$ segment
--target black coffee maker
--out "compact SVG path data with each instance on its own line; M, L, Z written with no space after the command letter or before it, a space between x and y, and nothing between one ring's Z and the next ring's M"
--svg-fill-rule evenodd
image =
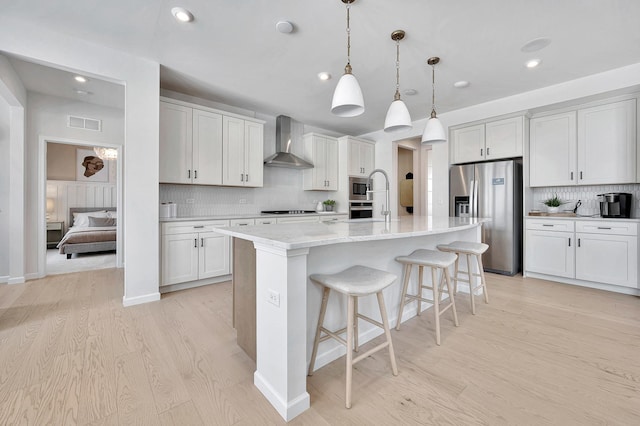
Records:
M630 216L632 200L632 194L628 193L607 193L603 194L599 194L600 210L601 217L606 218L629 218Z

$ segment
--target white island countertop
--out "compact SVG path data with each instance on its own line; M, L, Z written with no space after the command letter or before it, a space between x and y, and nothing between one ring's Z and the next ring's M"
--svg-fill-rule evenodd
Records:
M226 227L216 228L216 232L262 244L289 250L341 243L370 241L431 235L472 228L491 219L481 218L438 217L430 216L407 216L392 220L389 225L380 219L366 219L348 220L326 223L292 223L272 225L260 225L237 227Z

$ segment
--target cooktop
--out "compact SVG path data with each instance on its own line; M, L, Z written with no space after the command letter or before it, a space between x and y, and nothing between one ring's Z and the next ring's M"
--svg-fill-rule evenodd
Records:
M279 215L290 214L316 214L317 212L313 210L268 210L266 211L261 211L262 214L275 214Z

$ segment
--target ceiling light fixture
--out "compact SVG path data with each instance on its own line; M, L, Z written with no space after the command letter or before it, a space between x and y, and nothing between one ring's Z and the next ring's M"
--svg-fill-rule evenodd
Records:
M361 115L365 110L363 97L361 89L355 77L352 73L352 68L350 62L350 5L356 0L340 0L346 4L347 16L347 63L345 67L345 73L340 79L335 89L332 101L331 112L336 115L342 117L353 117Z
M432 66L432 109L430 117L427 122L422 138L422 143L434 143L445 142L446 138L444 128L442 124L436 115L435 104L435 65L439 63L440 59L439 57L432 57L427 60L428 64Z
M175 18L177 20L184 23L193 21L195 19L194 18L193 14L184 8L180 7L175 7L171 9L171 12Z
M531 40L523 45L520 50L523 52L531 52L538 51L546 47L551 44L551 39L543 37Z
M80 95L90 95L93 93L91 92L79 89L74 89L75 92Z
M117 149L112 148L98 147L94 147L94 152L97 156L103 160L113 160L117 159L117 153L118 155Z
M326 81L330 79L332 77L330 73L326 72L321 72L319 73L318 74L318 78L322 81Z
M292 23L288 21L282 20L283 21L278 21L276 24L276 28L278 32L285 34L291 33L292 32L294 28Z
M78 75L74 77L75 81L82 83L86 83L88 81L87 78L86 78L82 76Z
M405 31L401 30L396 30L391 33L391 39L396 42L396 89L393 102L391 104L387 112L384 125L384 131L390 133L404 131L411 129L412 125L411 118L407 107L400 97L399 84L400 63L399 54L399 48L400 40L404 39L405 35Z
M470 83L469 81L461 80L454 83L454 87L459 88L464 88L469 87Z
M528 61L525 64L527 68L531 68L529 69L535 68L541 64L541 59L532 59Z

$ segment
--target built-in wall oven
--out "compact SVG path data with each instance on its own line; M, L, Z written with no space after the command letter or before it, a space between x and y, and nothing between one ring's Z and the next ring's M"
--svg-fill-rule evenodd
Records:
M366 193L367 189L367 178L355 177L349 177L349 219L359 219L372 218L373 214L373 201L367 201Z

